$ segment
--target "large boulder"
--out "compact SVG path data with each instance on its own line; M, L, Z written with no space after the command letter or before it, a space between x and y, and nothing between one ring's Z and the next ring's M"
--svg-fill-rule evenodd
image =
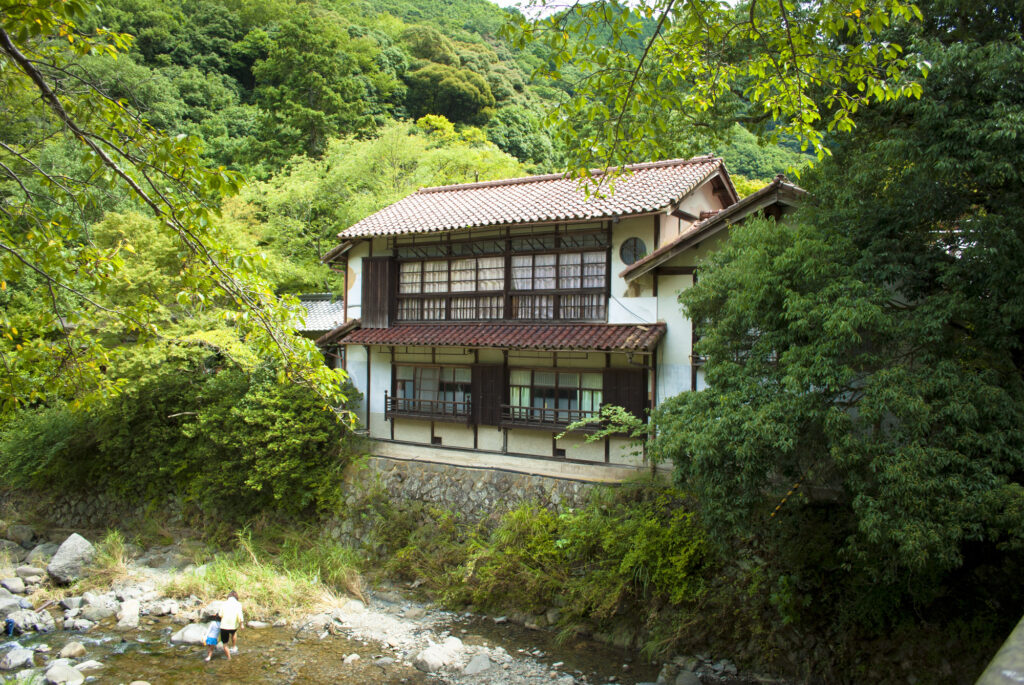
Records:
M85 676L78 670L70 665L60 664L56 664L49 667L46 671L44 677L44 682L53 685L81 685L85 680Z
M32 668L34 665L34 654L32 650L25 649L17 647L8 651L0 660L0 670L13 670L27 668Z
M191 624L182 628L171 637L172 644L183 644L200 645L204 644L207 626L200 624Z
M463 675L475 675L483 672L491 668L493 665L489 658L486 654L479 654L474 656L463 670Z
M35 536L35 532L30 526L23 524L12 524L8 526L6 533L6 538L17 543L27 550L32 548L31 544Z
M430 673L439 671L444 667L452 665L457 661L464 648L462 641L454 637L448 637L442 644L432 644L414 657L413 664L419 670Z
M60 546L47 567L48 574L57 582L63 584L68 584L83 577L84 569L95 557L96 550L90 542L80 535L74 533L65 540Z

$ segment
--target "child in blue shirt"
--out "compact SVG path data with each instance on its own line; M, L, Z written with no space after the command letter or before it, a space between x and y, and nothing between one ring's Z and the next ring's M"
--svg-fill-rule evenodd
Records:
M207 648L207 655L205 659L206 662L211 661L214 649L217 645L220 633L220 624L221 616L215 615L209 625L207 631L205 641Z

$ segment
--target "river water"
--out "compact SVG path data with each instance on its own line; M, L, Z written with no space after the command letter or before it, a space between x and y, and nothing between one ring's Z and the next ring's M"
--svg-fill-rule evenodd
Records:
M44 645L51 651L36 654L36 666L41 666L71 640L82 642L88 653L86 658L98 660L106 666L103 670L88 672L89 682L119 684L141 679L155 685L185 683L329 683L348 685L372 683L398 683L409 685L450 683L565 682L568 674L577 683L619 683L627 685L656 679L657 666L636 662L634 656L597 643L579 640L557 645L551 632L532 631L510 624L498 624L487 618L440 614L449 618L439 633L457 636L468 645L502 646L512 658L511 669L498 667L477 676L432 677L397 659L387 648L373 642L352 639L344 634L322 636L285 627L244 630L239 637L239 653L228 661L220 650L209 663L204 661L205 647L172 645L169 638L180 626L166 619L144 617L140 629L122 634L99 627L86 633L60 631L44 634L29 634L0 644L0 656L16 644L32 650ZM13 672L0 675L13 679Z

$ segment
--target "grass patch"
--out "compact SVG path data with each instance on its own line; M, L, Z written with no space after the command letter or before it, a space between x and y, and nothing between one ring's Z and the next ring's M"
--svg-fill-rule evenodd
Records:
M127 579L129 575L128 565L129 559L126 540L120 530L112 529L107 531L103 539L96 544L96 553L92 563L86 573L84 578L75 584L75 591L80 592L92 589L105 589L116 583Z
M164 589L168 596L182 598L193 594L206 601L223 598L233 589L240 594L249 616L290 615L307 611L313 606L338 606L342 601L340 593L345 592L363 598L359 577L360 558L354 551L337 544L319 542L310 536L295 532L280 537L255 540L250 530L238 532L236 549L216 556L193 572L177 576Z

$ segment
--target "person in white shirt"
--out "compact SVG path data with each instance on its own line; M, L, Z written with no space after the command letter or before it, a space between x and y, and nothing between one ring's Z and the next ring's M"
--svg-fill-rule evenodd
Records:
M220 638L230 660L230 653L237 653L236 633L244 624L242 608L235 591L231 591L221 610Z

